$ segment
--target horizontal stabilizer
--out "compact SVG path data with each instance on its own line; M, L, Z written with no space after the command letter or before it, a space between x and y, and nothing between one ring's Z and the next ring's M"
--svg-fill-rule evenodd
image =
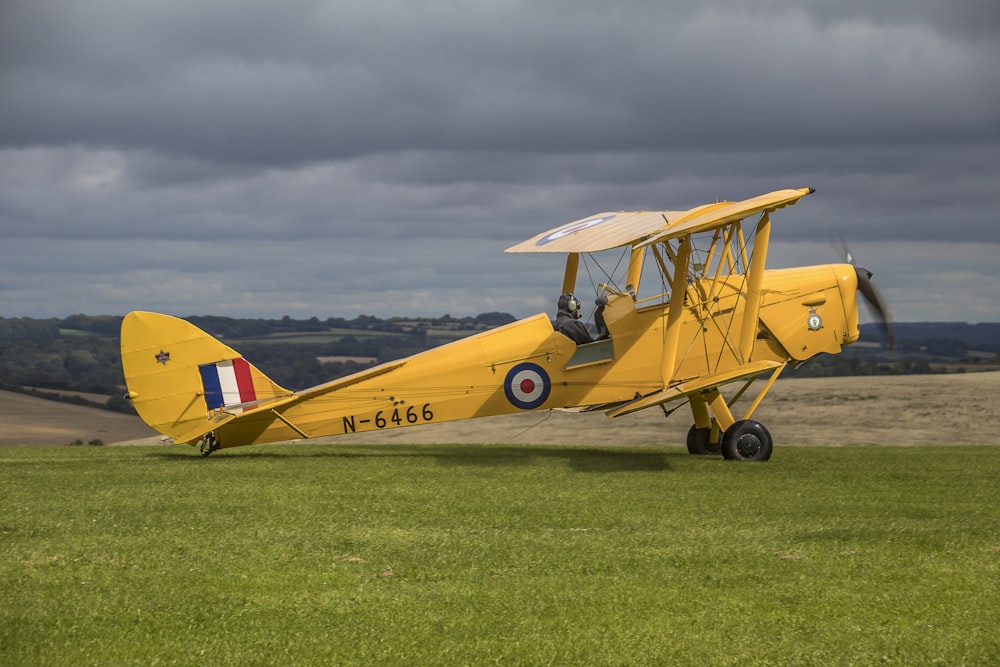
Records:
M195 444L199 439L223 425L237 418L237 415L233 414L222 413L200 423L193 428L172 438L176 444Z

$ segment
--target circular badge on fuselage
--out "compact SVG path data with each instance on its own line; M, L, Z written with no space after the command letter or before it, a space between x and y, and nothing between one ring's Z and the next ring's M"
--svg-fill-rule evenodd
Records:
M531 410L539 407L545 402L549 395L551 387L551 381L545 370L537 364L525 362L513 367L507 374L504 381L504 389L507 400L516 407L523 410Z

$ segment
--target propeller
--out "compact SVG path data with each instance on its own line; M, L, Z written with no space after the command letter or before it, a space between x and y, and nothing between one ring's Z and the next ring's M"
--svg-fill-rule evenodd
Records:
M870 314L881 326L883 337L889 349L894 349L894 335L891 316L888 308L871 281L874 275L871 271L856 264L855 258L838 229L834 226L834 231L836 235L836 240L847 263L854 267L857 277L857 288L864 298Z
M867 269L852 264L856 270L858 288L868 305L870 314L878 321L881 326L884 338L889 349L894 348L894 335L890 313L871 281L874 274Z

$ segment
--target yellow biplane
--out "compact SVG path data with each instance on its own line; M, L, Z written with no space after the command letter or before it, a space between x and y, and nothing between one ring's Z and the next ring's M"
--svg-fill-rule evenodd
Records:
M509 248L507 252L562 253L567 255L561 293L574 294L582 257L588 272L595 257L616 253L620 267L595 286L599 335L595 341L578 343L556 330L548 315L540 314L299 392L280 387L234 350L184 320L151 312L133 312L124 317L121 334L122 361L130 399L144 422L174 441L198 447L204 456L220 448L362 432L534 410L604 411L612 419L646 408L687 400L694 420L686 442L691 454L721 454L731 460L764 461L772 455L772 438L764 426L750 418L783 369L824 353L833 354L859 338L857 291L861 291L886 323L885 312L869 281L871 274L848 263L765 271L773 211L798 203L811 189L785 189L738 202L718 202L683 211L605 212L563 225ZM731 409L759 375L768 377L739 418ZM738 382L739 390L727 399L719 388Z

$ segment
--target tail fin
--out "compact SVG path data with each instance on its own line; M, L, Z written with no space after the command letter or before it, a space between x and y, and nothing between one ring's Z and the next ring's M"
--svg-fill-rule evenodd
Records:
M288 396L292 393L276 384L234 350L185 320L156 313L136 311L124 317L121 330L121 350L122 364L130 398L140 417L152 428L178 442L193 442L243 411L274 399Z

